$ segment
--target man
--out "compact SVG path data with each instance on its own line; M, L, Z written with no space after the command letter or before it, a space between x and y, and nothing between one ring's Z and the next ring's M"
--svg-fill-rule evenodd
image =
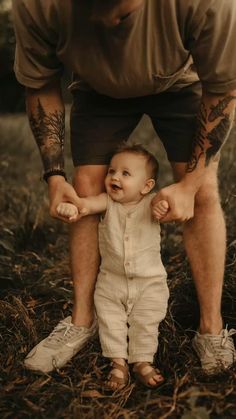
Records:
M209 372L221 367L228 367L233 363L235 354L231 331L224 329L220 310L225 256L225 225L218 194L217 171L220 148L228 136L233 120L236 92L236 61L232 59L236 52L235 36L236 4L234 0L145 0L46 0L14 0L13 7L17 43L15 69L18 81L26 86L26 102L30 123L44 163L44 179L48 182L51 216L59 218L56 211L58 203L64 201L78 204L77 194L83 196L98 194L103 190L103 183L109 159L117 145L128 137L144 113L148 114L165 147L177 182L159 191L153 202L153 208L160 199L168 200L170 211L161 221L184 221L184 242L191 266L200 305L200 326L192 342L204 369ZM51 335L32 350L25 360L25 367L46 372L65 364L96 331L93 308L93 295L99 261L97 246L97 218L89 215L71 227L70 242L71 268L74 284L75 302L72 316L59 323ZM71 143L74 166L74 188L66 182L63 157L64 127L64 107L61 95L60 80L64 65L74 72L71 88L74 98L71 114Z

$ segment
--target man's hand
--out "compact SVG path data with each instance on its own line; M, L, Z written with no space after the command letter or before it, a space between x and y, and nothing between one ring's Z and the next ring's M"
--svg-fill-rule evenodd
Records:
M174 221L183 222L187 221L193 217L194 213L194 201L196 192L193 188L189 188L184 182L180 182L171 185L160 190L153 199L151 204L154 218L162 222L169 222ZM158 210L161 200L167 201L169 207L168 211L165 215L160 217L160 210Z
M68 223L74 222L81 218L82 216L86 215L82 200L78 196L75 190L72 185L65 181L65 179L61 176L53 176L48 179L49 191L50 211L50 215L53 217L61 220ZM72 219L65 213L58 212L58 206L63 203L67 203L74 204L78 213L76 217L74 213Z

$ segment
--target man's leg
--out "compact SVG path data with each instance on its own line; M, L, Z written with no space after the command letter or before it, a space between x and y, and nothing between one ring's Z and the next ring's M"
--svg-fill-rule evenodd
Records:
M212 161L206 171L204 181L195 198L194 218L184 224L184 242L195 282L200 308L200 320L199 331L194 338L193 342L194 348L198 354L204 369L210 370L212 366L217 367L221 365L228 366L232 364L234 357L234 347L232 338L233 330L222 329L221 303L225 256L226 238L225 224L219 198L217 180L217 163ZM196 128L196 115L199 109L202 95L201 83L197 82L182 89L178 92L167 92L156 96L156 106L151 107L150 115L154 126L165 147L169 161L176 162L188 162L192 152L192 142ZM177 182L186 174L186 163L172 163L173 171Z
M211 162L206 172L204 181L195 198L194 218L188 221L184 226L184 241L186 250L190 263L197 292L200 309L200 319L199 330L196 334L193 340L193 347L200 359L203 370L208 373L212 373L219 372L220 369L230 367L236 359L236 354L232 337L236 330L232 329L231 330L223 329L223 323L221 315L221 304L225 257L226 249L226 231L224 218L220 203L217 181L217 162ZM185 164L181 163L177 163L172 165L177 180L181 179L185 171Z
M226 245L226 235L224 218L220 203L217 180L217 163L212 161L207 170L204 182L197 194L195 200L194 218L184 224L184 242L186 250L190 263L196 287L200 308L200 324L199 329L200 333L205 333L218 334L222 328L221 303L224 268ZM184 176L186 163L172 163L175 179L179 180Z
M77 326L83 326L90 327L93 321L94 315L93 297L95 284L99 263L98 243L97 234L98 216L86 216L76 223L70 226L70 250L71 270L74 287L74 306L72 316L72 323ZM94 165L92 166L81 166L75 170L74 183L75 189L80 197L92 195L97 195L104 191L104 180L106 173L106 166L100 166Z
M75 304L72 319L70 315L65 319L60 321L48 337L44 339L32 349L25 359L24 364L28 369L47 373L56 368L62 367L71 359L96 332L96 322L94 318L93 299L94 288L99 262L97 239L97 231L98 217L92 216L88 216L71 226L71 243L70 248L72 272L74 282L75 300ZM75 170L75 187L78 193L82 196L99 194L104 188L104 179L106 171L106 166L83 166Z

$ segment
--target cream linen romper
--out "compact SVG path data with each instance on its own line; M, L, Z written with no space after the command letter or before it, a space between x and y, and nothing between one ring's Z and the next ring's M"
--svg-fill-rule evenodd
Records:
M160 257L160 224L152 219L150 203L155 194L152 193L144 197L134 208L130 209L114 201L108 195L108 202L106 214L99 224L99 246L101 257L101 263L95 291L95 305L98 317L99 333L103 356L111 358L125 358L130 363L145 361L152 362L158 345L158 328L159 324L166 314L169 292L166 280L167 275Z

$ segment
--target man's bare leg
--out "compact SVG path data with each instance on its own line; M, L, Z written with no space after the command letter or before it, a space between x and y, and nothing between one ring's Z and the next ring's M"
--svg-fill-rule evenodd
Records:
M224 218L219 199L217 180L217 162L212 162L208 167L204 183L196 195L195 203L194 218L184 224L184 242L187 254L189 259L196 288L200 307L200 319L199 332L218 335L222 328L221 303L226 245L226 234ZM180 180L184 176L185 170L185 163L173 163L172 166L176 180Z
M93 321L94 313L93 297L98 268L100 260L98 250L98 239L97 234L98 216L88 216L83 218L78 223L70 225L70 250L71 270L74 287L74 306L72 316L72 323L77 326L83 326L90 327ZM92 195L96 195L104 191L104 183L107 167L103 166L91 165L93 166L81 166L75 170L74 183L74 187L80 197Z
M72 273L74 282L75 303L72 318L69 316L61 321L55 327L48 337L39 342L29 353L24 360L25 367L31 370L47 373L57 368L63 367L83 346L96 332L96 324L92 322L94 317L93 302L93 296L99 261L97 239L97 230L98 218L90 216L85 218L71 228L70 244ZM99 194L104 188L104 179L106 172L106 166L85 166L80 169L76 169L75 174L75 187L77 192L82 196ZM85 326L84 328L76 327L78 326Z

